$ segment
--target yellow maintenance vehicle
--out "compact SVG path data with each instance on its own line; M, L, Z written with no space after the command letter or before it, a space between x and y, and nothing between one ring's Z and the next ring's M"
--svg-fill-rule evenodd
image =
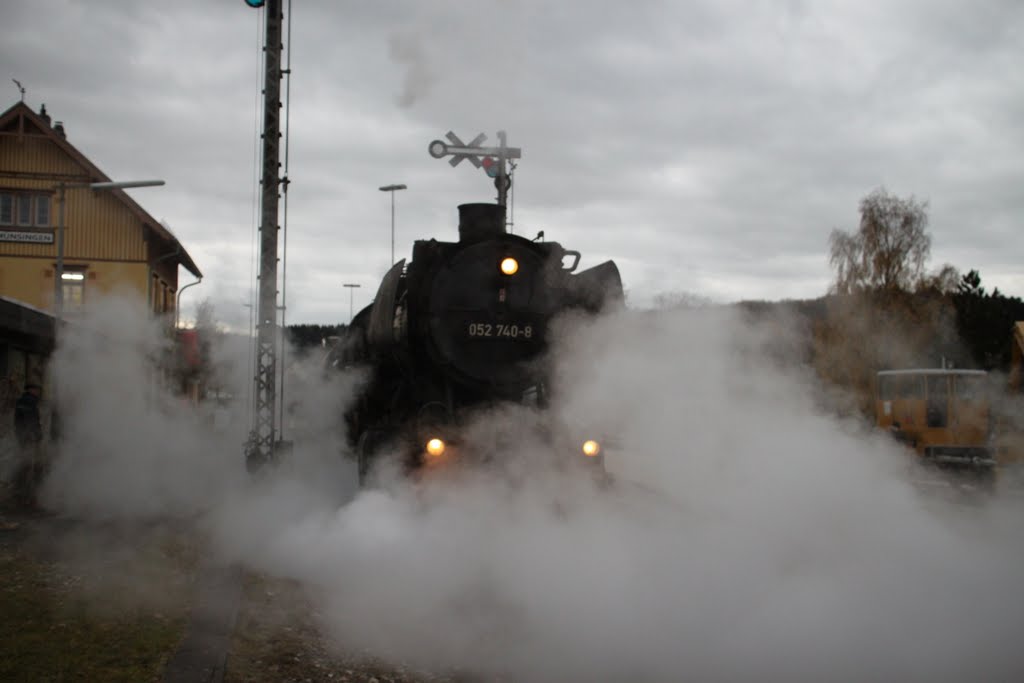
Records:
M877 373L875 385L875 402L876 424L915 451L924 463L947 469L967 471L977 474L1001 474L1017 464L1024 465L1024 322L1015 322L1012 331L1012 361L1007 389L985 371L947 368L885 370Z
M1012 332L1012 345L1011 368L1009 379L1009 390L1012 395L1020 396L1024 391L1024 358L1024 321L1019 321L1014 324Z
M1024 463L1024 321L1019 321L1014 324L1012 331L1012 347L1011 364L1007 387L1007 397L999 407L996 430L995 443L999 463L1006 465Z
M875 397L877 424L914 450L925 462L945 468L969 469L980 472L996 467L996 454L991 442L992 424L992 410L986 372L978 370L928 368L881 371L877 373Z

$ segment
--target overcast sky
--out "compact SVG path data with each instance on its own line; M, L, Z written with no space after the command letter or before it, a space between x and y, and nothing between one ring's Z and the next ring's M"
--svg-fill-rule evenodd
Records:
M983 285L1024 296L1024 4L1017 0L763 1L455 0L294 0L290 16L289 191L287 221L287 323L347 322L350 298L342 283L357 283L355 309L370 302L390 259L390 197L377 187L402 182L410 188L397 194L396 253L407 257L416 238L455 239L458 203L494 200L494 188L483 172L463 163L455 169L427 154L428 143L451 130L465 139L506 129L510 145L523 148L513 190L515 231L532 237L537 231L583 253L583 267L616 259L633 305L646 306L659 294L685 293L722 301L819 297L832 276L826 257L831 229L856 229L858 200L878 186L930 202L933 268L945 263L982 272ZM17 102L16 78L27 90L24 101L65 124L69 141L113 179L164 178L166 187L131 191L140 204L175 231L206 277L182 297L186 315L197 300L210 297L222 321L245 326L254 278L263 15L240 0L178 0L171 2L112 0L4 0L0 6L0 63L8 85L0 109Z

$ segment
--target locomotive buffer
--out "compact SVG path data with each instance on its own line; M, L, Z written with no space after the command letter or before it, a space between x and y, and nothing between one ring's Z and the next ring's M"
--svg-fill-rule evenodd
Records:
M451 155L449 162L453 168L463 161L468 161L477 168L485 167L490 176L489 160L493 157L497 159L497 169L494 182L498 192L498 205L507 206L506 196L511 184L511 179L507 172L507 160L521 158L521 148L507 147L507 136L505 131L497 131L499 147L483 147L479 146L488 138L482 132L466 145L454 132L450 131L446 135L449 143L437 139L430 143L428 149L431 156L440 159Z

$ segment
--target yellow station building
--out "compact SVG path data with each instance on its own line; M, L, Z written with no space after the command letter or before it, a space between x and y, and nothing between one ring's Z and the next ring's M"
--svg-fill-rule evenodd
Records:
M61 121L52 123L44 108L38 114L21 101L0 114L0 295L52 313L55 307L60 184L72 185L112 181L68 141ZM63 275L62 279L63 309L69 319L88 310L91 302L104 293L127 292L138 295L152 315L173 314L178 290L179 265L199 279L201 273L185 249L171 232L121 189L95 190L83 186L65 189Z

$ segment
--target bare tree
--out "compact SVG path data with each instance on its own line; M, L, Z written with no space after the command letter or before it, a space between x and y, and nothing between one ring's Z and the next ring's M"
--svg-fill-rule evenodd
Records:
M924 265L930 253L931 239L926 230L928 221L927 202L919 202L912 196L906 199L890 194L883 188L878 188L860 201L861 222L858 231L852 234L834 228L830 236L830 264L837 270L833 291L840 294L871 290L892 291L911 291L921 284L924 277Z
M194 327L197 338L199 357L199 364L195 371L195 377L201 388L200 398L212 389L218 389L223 379L224 369L216 357L216 350L223 347L225 336L224 329L217 320L215 306L209 298L205 298L197 306L196 310Z
M932 290L941 294L953 294L959 291L962 279L958 269L948 263L943 265L940 269L929 274L922 276L919 282L918 289L920 291Z
M209 298L204 298L197 306L196 311L194 328L198 330L202 330L212 334L220 332L220 327L216 319L216 315L215 306Z

